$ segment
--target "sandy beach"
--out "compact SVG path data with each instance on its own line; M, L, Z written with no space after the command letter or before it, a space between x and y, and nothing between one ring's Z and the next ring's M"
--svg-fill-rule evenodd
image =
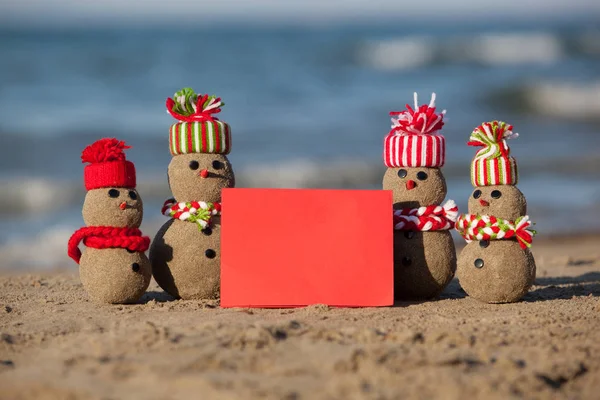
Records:
M278 399L463 399L468 398L597 399L600 381L600 236L587 235L536 239L533 248L538 268L536 284L521 303L502 305L483 304L466 296L455 279L439 300L420 303L398 303L394 308L334 309L320 305L294 309L220 309L217 301L173 301L153 282L139 305L98 305L88 301L75 269L38 273L4 272L0 277L0 399L238 399L255 398Z

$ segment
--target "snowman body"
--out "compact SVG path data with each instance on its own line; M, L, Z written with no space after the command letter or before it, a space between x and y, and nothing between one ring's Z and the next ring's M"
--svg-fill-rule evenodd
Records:
M468 295L483 302L492 303L508 303L518 301L527 293L534 282L536 273L536 267L534 258L529 248L520 245L516 237L500 240L471 240L459 254L458 260L457 275L461 286ZM514 221L527 214L527 206L525 198L516 186L508 185L493 185L489 186L476 187L469 200L468 210L471 215L491 215L499 219Z
M458 268L457 275L461 286L468 295L483 302L492 303L508 303L520 300L528 291L535 280L536 268L534 259L529 249L522 249L515 240L504 240L502 241L474 241L467 244L458 257Z
M172 219L166 222L157 233L150 248L153 275L158 284L167 292L175 297L185 299L218 299L220 287L220 216L214 215L205 227L188 220ZM216 204L221 202L221 189L228 187L234 187L235 178L231 164L224 154L212 154L192 153L173 156L168 169L169 184L176 202L200 201Z
M220 225L213 222L210 229L200 230L195 224L178 220L170 220L161 227L156 236L150 250L150 255L153 265L153 274L156 281L163 289L174 297L186 299L211 299L218 298L220 287Z
M143 252L131 252L125 249L117 248L98 249L86 248L83 252L80 262L79 271L81 281L90 298L96 302L116 304L136 302L145 292L149 285L151 277L151 266L149 260Z
M135 302L143 295L149 285L151 277L151 265L144 252L132 251L122 248L107 248L99 249L88 247L83 251L79 265L80 278L85 289L91 299L97 302L118 304ZM99 226L131 228L140 228L143 216L143 204L142 199L137 190L117 187L90 190L87 192L82 212L83 218L87 226Z
M448 228L444 230L427 231L411 230L394 230L394 291L396 299L428 299L439 295L452 279L456 269L456 256L454 242ZM412 167L388 168L383 181L383 188L393 192L393 206L395 210L422 208L432 204L441 204L446 195L446 183L440 168Z

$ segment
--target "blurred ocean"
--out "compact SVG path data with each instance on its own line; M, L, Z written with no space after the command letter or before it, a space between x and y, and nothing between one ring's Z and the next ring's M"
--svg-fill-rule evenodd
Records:
M240 187L380 188L383 174L382 141L390 126L389 111L403 109L417 90L422 102L429 102L430 93L436 91L438 108L446 110L447 163L444 169L451 197L464 212L470 192L469 166L476 149L465 146L472 128L485 120L500 119L513 124L520 137L508 143L520 166L520 187L529 201L529 213L541 235L599 230L600 218L600 25L588 22L501 24L483 22L478 25L413 25L381 23L327 27L270 27L208 26L199 28L59 30L0 30L0 257L1 267L47 267L73 265L66 256L66 240L83 223L80 211L84 194L80 150L96 139L108 136L123 139L133 146L126 155L137 165L139 190L145 202L144 233L152 236L166 219L159 214L162 201L170 195L165 174L170 158L167 132L173 120L165 111L165 99L184 86L220 96L226 104L219 117L232 125L233 145L231 156Z

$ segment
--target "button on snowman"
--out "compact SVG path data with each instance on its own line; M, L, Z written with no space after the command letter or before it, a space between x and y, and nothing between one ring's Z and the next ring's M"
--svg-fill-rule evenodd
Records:
M429 105L418 105L416 92L413 108L406 104L407 111L390 113L393 125L384 142L384 162L388 168L383 179L383 189L392 190L393 197L394 219L394 289L395 299L427 299L439 295L451 280L456 269L456 257L454 244L449 229L453 228L458 213L455 203L451 200L441 205L447 193L446 183L440 168L445 164L445 138L438 133L444 124L443 119L446 111L436 112L434 93Z
M530 228L526 199L520 190L515 186L518 180L516 160L512 156L505 140L517 137L511 125L499 121L485 122L472 132L468 145L482 147L476 154L471 165L471 181L475 188L468 202L469 214L461 215L456 224L456 229L469 242L459 255L457 274L460 284L467 294L481 301L491 303L505 303L518 301L526 294L534 281L536 268L533 256L529 249L535 231Z
M104 138L85 148L81 156L83 163L89 163L84 170L84 180L87 191L82 212L84 221L87 226L79 229L71 237L68 244L68 253L79 265L80 278L85 289L92 300L103 303L131 303L137 301L147 289L151 276L150 262L144 253L148 248L151 239L141 235L139 228L143 215L143 205L141 197L136 189L136 177L134 164L125 159L124 149L130 148L117 139ZM78 247L81 240L87 247L82 253Z
M174 297L185 299L197 299L218 298L220 289L220 205L222 188L234 187L235 179L232 167L226 155L231 151L230 126L214 116L224 104L220 99L213 96L196 94L192 89L187 88L175 93L172 99L167 99L167 111L179 121L171 126L169 138L170 151L173 157L168 167L168 181L174 197L165 202L161 213L172 218L160 228L149 251L154 278L163 289Z

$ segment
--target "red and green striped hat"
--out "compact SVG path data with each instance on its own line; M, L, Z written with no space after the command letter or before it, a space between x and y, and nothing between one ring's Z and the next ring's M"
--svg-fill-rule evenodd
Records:
M173 124L170 129L169 142L170 151L172 155L196 153L229 154L231 147L231 141L230 126L212 115L221 112L221 108L224 104L219 97L197 94L191 88L184 88L174 94L173 98L168 98L166 102L167 111L180 122Z
M512 131L513 127L505 122L497 121L490 121L482 124L474 129L470 137L468 145L473 146L483 146L477 152L472 162L471 169L471 181L474 186L507 185L515 185L518 181L518 174L516 160L510 156L510 150L506 143L506 139L510 139L518 137L517 133Z

